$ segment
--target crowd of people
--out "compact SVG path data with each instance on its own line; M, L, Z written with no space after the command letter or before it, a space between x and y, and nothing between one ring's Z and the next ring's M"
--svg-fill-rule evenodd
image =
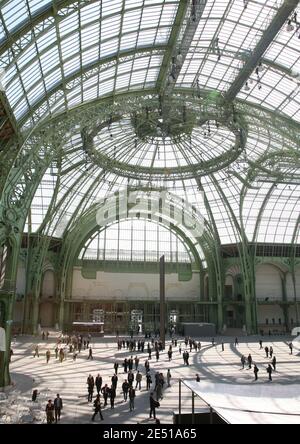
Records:
M98 417L103 420L103 411L109 404L112 411L115 407L115 401L121 392L124 403L129 402L129 412L135 411L136 391L144 391L149 392L149 417L159 421L156 417L156 410L160 405L165 389L171 387L172 374L169 368L166 373L152 369L150 363L154 359L158 362L164 349L162 341L158 338L148 337L147 342L143 339L136 339L131 336L130 338L117 339L117 351L126 350L130 355L121 362L116 361L113 366L113 372L108 381L104 381L100 373L95 376L89 374L86 381L87 387L87 401L92 404L93 409L92 422ZM78 354L87 352L87 359L93 359L93 351L91 345L91 335L85 336L78 334L71 335L61 335L54 346L54 350L47 349L45 354L47 365L52 357L62 363L70 353L75 362ZM189 356L192 351L201 351L201 343L187 337L180 344L177 339L173 338L166 354L169 363L172 359L175 348L182 357L185 365L189 365ZM54 401L49 400L46 406L46 417L48 425L60 421L60 417L63 406L59 393ZM33 357L40 357L40 345L34 345ZM37 401L38 390L33 390L32 401ZM47 341L50 334L43 332L42 339ZM141 359L140 354L144 354L146 359Z
M183 357L183 365L189 366L190 353L202 351L202 343L187 336L182 342L173 337L165 351L162 341L156 337L140 338L136 339L132 337L126 338L117 338L117 350L128 353L124 359L114 362L111 376L105 381L100 372L95 375L89 374L86 381L87 387L87 401L92 405L93 413L91 420L95 420L97 416L104 421L103 410L110 406L111 411L115 408L115 402L122 403L128 403L129 412L133 412L135 408L135 401L138 391L149 392L149 418L156 419L156 409L160 407L160 403L163 399L165 389L171 387L172 376L169 368L165 374L151 367L152 362L158 363L164 351L163 359L171 362L175 352ZM91 344L91 334L86 337L80 334L61 335L53 346L55 350L46 349L46 362L49 363L52 355L61 363L70 355L74 362L79 354L85 359L93 359L93 350ZM62 399L58 393L54 401L49 400L46 407L46 416L48 424L59 422L63 405ZM265 354L266 359L271 359L266 368L269 381L272 381L272 374L277 370L277 360L272 346L264 346L261 339L258 346ZM241 355L242 370L247 365L249 370L253 368L255 381L258 380L259 367L254 361L251 354L247 356ZM223 339L218 345L213 337L211 343L214 348L221 344L222 352L226 349ZM33 357L40 357L39 345L35 345ZM38 391L34 390L32 398L33 402L37 399ZM239 340L235 337L234 346L239 348ZM43 332L43 340L48 340L49 334ZM293 343L289 344L290 354L293 354ZM200 376L196 373L196 381L200 383Z

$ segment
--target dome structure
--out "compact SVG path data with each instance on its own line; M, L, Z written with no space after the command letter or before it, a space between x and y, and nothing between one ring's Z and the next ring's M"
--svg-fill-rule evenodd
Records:
M292 319L299 321L299 292L300 218L300 35L299 6L297 0L108 0L41 0L3 0L0 5L0 293L2 322L10 318L12 307L8 299L15 294L19 259L27 260L27 315L32 308L34 314L22 329L35 332L38 324L41 287L46 265L50 261L56 273L56 323L63 325L67 322L66 305L72 294L71 270L77 260L85 261L81 251L103 235L93 218L97 210L116 196L117 208L121 206L120 193L135 193L136 204L148 206L164 199L160 193L168 193L169 218L157 217L157 225L169 223L168 255L176 242L185 245L192 264L196 263L201 276L201 290L197 289L199 300L217 304L213 318L220 330L226 322L226 310L223 306L226 276L231 275L236 282L236 296L240 295L245 305L242 324L251 332L257 332L259 323L256 310L255 267L266 260L280 264L282 273L291 273L293 292L290 305L295 312ZM176 220L176 209L184 207L191 218L203 221L203 234L192 236L182 220ZM130 218L139 218L148 212L137 209L134 213L109 218L109 228L114 221L124 228ZM105 253L92 258L105 262ZM157 234L154 251L160 251ZM206 278L210 284L205 297ZM285 312L287 327L291 317ZM112 255L118 261L123 254ZM118 233L117 240L127 240Z

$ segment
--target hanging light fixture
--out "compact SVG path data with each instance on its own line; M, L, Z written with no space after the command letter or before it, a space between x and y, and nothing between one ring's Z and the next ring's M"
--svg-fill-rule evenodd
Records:
M177 54L176 61L179 66L181 66L183 61L183 56L179 50L179 53Z
M258 70L258 72L262 72L266 69L265 68L262 63L263 62L260 62L257 68Z
M294 31L294 26L292 25L292 21L293 20L289 19L287 24L286 29L287 32L291 32Z

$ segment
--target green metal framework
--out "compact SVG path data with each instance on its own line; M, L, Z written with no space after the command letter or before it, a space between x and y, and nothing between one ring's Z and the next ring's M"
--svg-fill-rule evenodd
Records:
M51 255L53 238L61 244L61 251L54 254L60 300L59 323L64 324L64 299L69 294L73 263L85 241L99 229L95 221L95 209L99 203L125 188L153 193L168 192L177 197L176 209L185 202L205 218L204 236L197 239L174 224L173 229L198 259L201 278L208 276L212 317L222 329L224 313L224 290L226 275L230 267L236 267L241 278L245 323L250 333L257 330L257 310L255 290L256 246L262 243L288 244L292 246L290 258L284 259L285 269L292 273L295 305L299 322L299 297L296 290L296 278L299 262L296 252L300 242L299 210L300 158L300 54L298 49L299 7L295 0L244 3L239 0L116 0L38 1L2 0L0 4L0 69L5 71L0 96L0 247L7 246L9 254L4 287L0 289L1 323L6 327L8 348L10 343L10 333L18 261L24 232L28 233L26 311L34 314L27 326L28 331L35 331L37 326L39 298L45 264ZM237 245L238 258L226 262L222 256L222 247L228 244ZM9 383L7 352L0 363L0 385Z

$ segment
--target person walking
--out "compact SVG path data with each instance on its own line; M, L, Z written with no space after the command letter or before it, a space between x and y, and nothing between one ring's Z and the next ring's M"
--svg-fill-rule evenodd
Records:
M156 352L156 361L158 361L160 356L159 349L157 349Z
M112 385L115 389L115 390L117 389L118 377L116 374L114 375L113 375L111 379Z
M142 374L138 371L136 375L136 385L135 389L139 388L140 391L141 389L141 384L142 378Z
M88 402L92 402L94 389L94 385L90 384L88 386Z
M200 378L199 374L196 374L196 382L200 382L201 381Z
M188 351L186 351L185 356L185 361L187 366L189 366L189 356L190 356Z
M128 393L130 387L128 382L126 379L122 385L122 388L124 400L125 402L127 401Z
M224 343L223 340L221 346L222 344L222 352L224 352Z
M37 344L34 351L34 354L33 356L35 359L36 355L39 359L39 347Z
M161 383L160 382L157 384L156 391L156 395L157 401L161 401L159 400L163 399L162 392L163 394L163 387Z
M276 372L276 368L277 362L275 355L272 360L272 365L275 372Z
M94 387L95 384L93 376L90 374L87 379L88 391L88 402L92 402L93 397Z
M97 394L99 395L101 391L103 380L100 374L98 374L95 380L96 390L97 388Z
M58 359L58 352L59 350L57 345L54 351L55 351L55 358Z
M153 391L150 395L150 413L149 417L152 418L152 414L155 420L156 418L156 408L160 407L160 403L154 399L154 394Z
M269 381L272 381L272 373L273 371L271 365L269 364L267 368L267 372L269 376Z
M244 355L242 355L241 360L242 365L242 369L244 370L246 361L246 359Z
M146 377L146 389L147 391L150 390L150 387L152 383L152 380L150 372L147 372Z
M293 343L290 343L289 345L290 351L291 353L289 354L293 355Z
M259 380L258 379L258 374L259 370L256 364L254 365L254 369L255 381Z
M97 414L99 413L99 415L102 421L104 419L102 414L101 405L100 395L98 393L94 402L94 415L92 417L92 421L94 421Z
M170 369L168 369L167 374L167 386L170 387L171 387L171 386L170 382L172 377L171 374Z
M263 341L261 340L259 341L260 349L261 351L263 348Z
M248 359L249 369L253 368L252 367L252 362L253 362L251 354L249 354Z
M45 409L46 413L47 424L52 424L54 421L54 403L53 405L52 400L49 400L47 404Z
M235 346L236 348L239 344L238 338L236 336L235 341Z
M135 369L137 372L139 364L139 359L136 355L134 362L135 362Z
M62 399L61 399L59 394L57 394L57 396L55 400L54 401L55 420L56 424L59 420L60 422L61 412L63 408L63 404Z
M134 379L134 375L131 371L128 373L128 377L127 377L129 385L131 386L129 387L132 387Z
M273 352L273 348L271 345L269 353L270 354L270 358L272 359L274 351Z
M39 394L37 389L34 389L32 393L32 402L36 402L37 400L37 398L38 394Z
M130 411L134 410L135 407L134 404L136 393L135 395L135 390L132 386L131 388L130 386L128 394L129 395L129 399Z
M115 362L114 366L115 374L117 375L118 374L118 370L119 366L118 362Z
M116 396L116 390L114 386L112 385L109 392L110 399L111 409L114 409L114 404Z
M93 354L92 347L89 347L89 350L88 361L89 359L93 360Z
M62 348L61 348L59 352L59 357L60 363L62 363L64 359L64 352Z
M106 407L110 389L109 388L107 384L105 384L105 385L101 390L102 396L103 394L104 402L104 407Z
M265 348L266 358L269 358L269 348L267 345Z
M128 369L128 359L126 358L125 357L123 365L124 369L124 373L127 373Z
M50 360L51 354L50 350L47 350L46 355L46 360L47 364L48 364Z

